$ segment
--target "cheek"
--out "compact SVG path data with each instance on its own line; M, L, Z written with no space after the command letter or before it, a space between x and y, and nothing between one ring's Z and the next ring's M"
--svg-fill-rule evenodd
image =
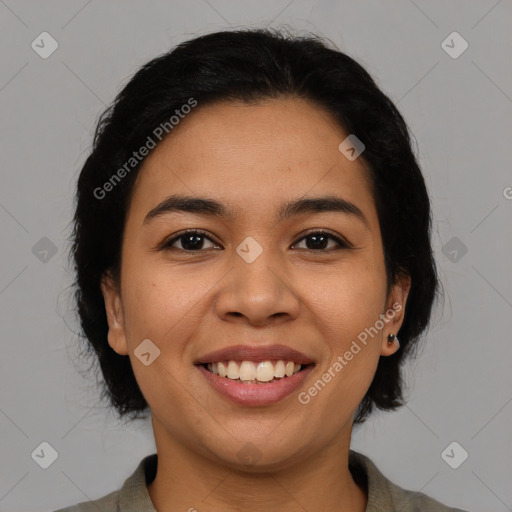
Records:
M135 265L131 267L126 263L126 275L133 276L126 285L123 296L126 332L132 366L139 387L154 414L169 410L179 410L188 417L200 421L195 390L187 380L187 375L190 370L189 340L193 339L200 321L205 314L201 307L201 299L211 287L198 274L178 278L174 270L157 265ZM158 356L147 366L136 357L137 347L148 338L159 350ZM150 353L154 350L150 345ZM182 428L177 424L176 429Z
M323 396L317 402L318 414L323 414L321 410L327 402L347 411L355 409L362 399L371 383L379 361L382 330L374 330L385 306L386 279L383 266L375 259L372 264L365 261L348 266L341 266L320 279L308 279L308 286L311 308L319 329L328 349L328 359L323 362L321 370L316 378L321 380L314 389L306 390L312 397L316 393Z
M304 287L307 291L304 295L314 314L324 327L323 332L328 339L332 339L334 335L338 341L337 345L341 350L345 343L358 335L362 331L375 323L381 313L385 303L386 281L383 269L377 264L368 264L363 262L355 264L330 268L327 273L312 278L311 274L302 276Z
M183 360L183 353L187 346L188 341L193 335L205 314L204 307L205 297L217 279L210 282L207 275L199 270L192 270L185 273L168 265L148 261L144 264L128 259L125 267L127 279L123 295L127 340L131 353L143 339L149 339L161 350L161 359L166 361L166 365L176 365Z
M333 280L329 281L328 293L317 288L315 293L317 298L314 304L314 314L327 349L326 358L322 363L316 378L301 396L301 403L311 408L312 416L318 417L325 429L337 429L342 418L348 418L349 414L356 410L372 382L380 357L381 334L371 330L379 319L385 299L385 282L376 275L364 272L365 279L360 274L353 272L349 275L338 275L340 282L339 286L333 285Z

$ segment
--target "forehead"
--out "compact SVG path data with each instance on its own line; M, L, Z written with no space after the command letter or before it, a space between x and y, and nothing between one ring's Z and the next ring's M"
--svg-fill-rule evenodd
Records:
M149 155L144 162L137 178L133 198L133 207L148 211L167 196L178 193L193 196L211 197L231 207L230 211L244 213L264 210L283 201L303 197L338 193L348 200L361 203L361 208L373 208L368 170L361 158L350 161L337 148L347 135L331 114L311 102L295 98L263 100L255 104L225 102L196 107Z

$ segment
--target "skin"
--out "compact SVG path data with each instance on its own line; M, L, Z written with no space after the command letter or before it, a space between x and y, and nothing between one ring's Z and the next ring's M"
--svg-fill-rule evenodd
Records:
M299 98L263 101L252 105L225 102L196 108L147 157L137 179L126 222L123 244L120 289L107 273L102 283L109 325L108 343L117 353L130 356L138 384L151 409L158 459L157 476L147 488L156 510L183 511L194 508L200 511L365 511L367 493L355 483L347 466L354 413L371 383L380 357L392 355L399 346L388 346L387 334L399 332L411 281L403 275L386 295L386 275L378 218L365 167L360 157L350 162L337 148L347 135L327 112ZM300 389L278 403L262 407L239 406L213 389L192 363L198 356L236 344L270 345L278 342L312 356L317 365ZM404 306L307 405L298 402L297 393L306 390L344 354L359 334L395 304ZM229 219L179 212L168 213L144 224L144 216L171 193L212 198L232 208L236 217ZM366 217L366 223L347 213L327 212L302 214L276 223L275 216L281 204L294 199L334 194L356 204ZM155 250L163 241L194 227L208 232L198 250L187 252L184 238L174 241L175 250ZM340 248L335 240L328 238L328 245L317 249L303 233L313 228L347 238L354 248ZM160 356L149 366L142 365L133 352L147 337L160 348ZM234 250L249 235L264 249L261 255L249 265ZM236 454L250 442L260 458L248 468Z

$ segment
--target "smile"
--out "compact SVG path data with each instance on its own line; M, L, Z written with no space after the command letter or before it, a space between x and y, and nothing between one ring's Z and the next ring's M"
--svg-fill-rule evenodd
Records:
M251 407L266 406L277 403L294 393L303 383L315 366L314 364L305 365L297 364L292 361L277 360L274 364L271 360L258 363L258 367L254 362L245 360L238 362L233 360L224 362L199 364L195 365L205 379L209 387L213 389L216 395L228 399L238 405ZM269 379L261 382L258 378L243 380L239 377L241 373L244 378L253 376L250 372L254 372L262 378ZM282 374L283 365L285 370L282 377L275 376ZM220 375L220 371L225 372L225 376ZM288 367L288 373L292 372L289 377L286 372ZM218 373L214 373L215 365ZM293 363L293 372L290 371ZM229 375L236 378L230 378Z
M303 366L293 361L277 360L271 360L256 362L247 360L241 361L230 360L228 361L221 361L207 364L206 369L212 373L221 377L250 384L274 382L275 380L289 377L300 372Z

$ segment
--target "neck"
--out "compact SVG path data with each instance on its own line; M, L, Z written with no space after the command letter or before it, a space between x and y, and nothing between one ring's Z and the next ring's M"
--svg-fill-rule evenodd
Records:
M148 486L149 494L156 510L212 512L216 511L231 512L242 510L249 512L265 510L279 510L283 512L331 512L362 512L366 510L367 498L366 491L355 482L348 467L350 432L336 440L324 450L283 469L268 471L243 471L217 463L199 454L170 437L154 417L153 424L158 456L157 476Z

